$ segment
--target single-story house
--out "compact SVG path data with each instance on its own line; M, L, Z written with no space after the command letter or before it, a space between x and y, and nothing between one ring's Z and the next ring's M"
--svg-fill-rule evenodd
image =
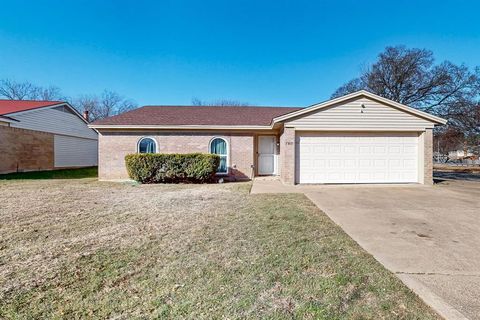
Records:
M88 113L81 115L68 102L55 101L8 100L0 100L0 173L46 170L94 166L98 165L98 134L95 130L88 127Z
M198 152L219 154L221 158L218 174L237 180L250 179L255 176L279 175L282 181L287 184L358 183L411 183L432 184L432 130L435 125L446 124L445 120L365 91L359 91L348 95L304 108L270 107L160 106L147 106L115 116L94 122L89 126L99 131L99 179L128 179L124 159L125 155L138 152L169 153L183 153Z

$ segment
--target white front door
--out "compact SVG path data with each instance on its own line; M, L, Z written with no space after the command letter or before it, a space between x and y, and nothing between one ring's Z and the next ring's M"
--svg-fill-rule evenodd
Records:
M418 133L329 133L318 134L298 133L297 137L298 147L296 156L297 174L297 182L302 183L410 183L418 182Z
M258 136L258 175L270 175L275 174L276 168L276 157L275 153L276 145L276 136Z

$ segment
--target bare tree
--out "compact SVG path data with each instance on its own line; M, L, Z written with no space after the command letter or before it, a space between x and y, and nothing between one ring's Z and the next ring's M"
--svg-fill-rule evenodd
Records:
M455 150L462 149L465 141L463 133L459 131L454 128L449 128L445 130L435 132L434 138L435 140L434 149L441 154L447 155L449 151Z
M136 103L131 100L124 98L116 92L105 90L100 96L94 95L82 95L72 102L72 103L80 112L87 111L89 112L90 118L93 121L115 115L135 109L137 107Z
M7 99L16 100L34 99L33 97L36 95L37 87L32 84L33 83L27 82L17 82L10 79L4 79L0 81L0 96L1 96Z
M228 99L222 99L214 100L209 102L203 101L201 99L194 97L191 102L193 106L249 106L249 103L236 100Z
M99 104L99 101L97 96L93 95L86 95L84 94L73 100L69 102L72 105L80 112L88 111L89 112L89 116L91 120L96 120L98 116L97 112Z
M480 133L480 122L473 120L480 101L480 69L478 68L472 72L464 65L456 65L447 61L435 65L432 51L421 49L409 49L404 46L387 47L384 52L380 53L376 62L364 70L360 76L346 83L334 92L333 98L362 89L366 90L395 101L447 118L450 126L454 127L467 135Z
M65 98L62 94L60 89L54 86L44 87L37 86L27 81L22 82L18 82L11 79L4 79L0 81L0 96L7 99L16 100L27 100L25 99L34 100L65 100Z
M64 96L59 88L55 86L50 86L48 87L37 87L37 91L35 97L35 99L41 100L52 101L56 101L60 100L63 101L68 99Z

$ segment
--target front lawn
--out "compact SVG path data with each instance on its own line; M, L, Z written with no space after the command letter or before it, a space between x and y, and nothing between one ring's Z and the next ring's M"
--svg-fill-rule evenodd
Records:
M249 195L250 183L213 185L145 185L98 182L93 179L75 180L38 180L0 181L0 318L122 318L173 318L210 319L214 318L329 319L351 318L358 319L430 319L438 317L411 292L336 226L303 195Z
M85 167L87 168L69 169L50 170L42 171L20 172L5 174L0 174L0 180L6 180L45 179L72 179L93 178L98 176L98 167Z

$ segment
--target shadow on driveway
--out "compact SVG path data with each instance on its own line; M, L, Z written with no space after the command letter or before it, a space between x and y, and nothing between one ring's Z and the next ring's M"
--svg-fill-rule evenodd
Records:
M441 183L448 180L465 181L475 181L480 182L480 173L459 172L445 171L434 171L434 181L437 185L437 183Z

